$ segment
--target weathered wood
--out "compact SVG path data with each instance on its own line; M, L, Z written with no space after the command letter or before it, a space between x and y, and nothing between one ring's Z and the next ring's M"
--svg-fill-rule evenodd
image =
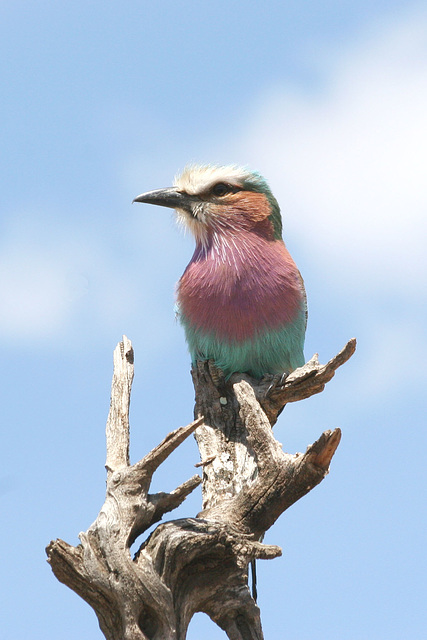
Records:
M52 541L47 549L48 559L57 578L75 591L92 606L106 640L184 640L191 617L198 611L206 612L232 640L263 640L260 612L247 586L247 566L254 559L270 559L282 554L279 546L262 544L259 540L283 512L324 478L340 439L340 429L326 432L302 454L288 455L275 439L271 426L285 404L319 392L354 351L355 342L350 341L343 351L324 366L319 364L316 357L286 378L255 381L244 375L233 375L227 383L210 362L199 362L192 372L196 394L195 421L170 433L160 444L134 465L129 464L129 406L133 372L133 350L130 342L125 336L114 352L114 369L110 412L107 423L107 489L105 502L98 516L87 532L79 534L81 545L73 547L61 540ZM194 431L199 445L203 478L194 476L169 493L148 493L153 473L178 445ZM202 511L194 518L185 518L160 524L141 545L133 559L130 553L130 545L153 524L179 505L201 481L203 496Z
M125 335L123 341L118 344L113 354L114 366L110 406L106 429L106 444L107 452L106 467L109 474L119 468L129 466L129 411L131 390L134 374L134 353L131 343Z
M319 363L317 354L302 367L297 369L284 379L274 379L271 383L267 380L258 385L256 390L258 400L269 418L272 425L276 422L277 418L287 403L299 401L321 392L325 386L333 377L337 369L345 363L355 353L357 339L353 338L346 344L344 348L325 365Z
M307 363L282 380L278 377L257 381L244 374L234 374L228 383L218 377L218 370L213 371L211 362L199 362L192 372L196 393L195 416L204 416L204 422L197 430L195 435L199 447L203 469L203 508L212 507L235 495L252 484L259 474L261 465L272 468L271 462L282 459L281 445L274 439L271 428L287 402L295 402L320 392L334 375L337 368L347 361L355 351L356 341L352 338L342 351L325 365L319 364L317 354ZM268 442L272 443L265 459L262 453Z

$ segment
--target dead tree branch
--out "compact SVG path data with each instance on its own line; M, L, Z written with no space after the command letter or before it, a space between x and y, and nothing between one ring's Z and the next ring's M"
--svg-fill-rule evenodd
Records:
M198 611L206 612L233 640L263 640L260 612L247 587L247 564L254 559L270 559L282 554L276 545L265 545L258 541L285 510L325 478L340 438L340 429L326 432L302 454L288 455L275 439L271 427L284 405L320 392L336 371L354 352L355 341L350 341L340 353L324 366L319 364L316 357L284 379L255 381L244 375L234 375L227 383L209 362L200 362L192 371L196 394L195 421L170 433L159 445L133 466L129 461L129 408L133 371L133 350L126 336L115 350L110 412L107 423L107 489L105 502L98 516L87 532L80 534L80 543L76 548L59 539L47 546L48 559L56 577L85 599L95 611L106 640L184 640L191 617ZM153 473L178 445L194 431L199 446L203 480L197 474L169 493L148 493ZM134 558L129 554L132 543L167 512L177 507L202 480L203 510L195 517L161 523L141 545Z

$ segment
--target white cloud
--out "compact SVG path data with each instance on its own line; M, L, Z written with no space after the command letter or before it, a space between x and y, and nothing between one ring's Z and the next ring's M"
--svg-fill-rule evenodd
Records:
M299 94L283 89L274 90L260 103L240 141L236 144L239 156L261 169L269 180L285 211L285 228L301 236L301 241L319 267L330 274L330 284L363 295L371 295L380 288L385 292L412 298L427 290L424 284L427 262L426 242L427 228L427 44L427 12L422 12L405 20L379 28L338 59L328 58L328 68L323 70L324 84L322 91L315 94Z

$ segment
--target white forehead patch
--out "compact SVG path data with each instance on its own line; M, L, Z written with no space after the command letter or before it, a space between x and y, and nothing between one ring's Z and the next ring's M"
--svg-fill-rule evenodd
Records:
M236 186L242 186L245 180L249 178L252 174L248 170L235 165L223 166L207 165L203 166L197 165L190 165L185 168L181 174L175 177L174 186L190 195L195 195L205 193L215 184L219 182L224 182Z

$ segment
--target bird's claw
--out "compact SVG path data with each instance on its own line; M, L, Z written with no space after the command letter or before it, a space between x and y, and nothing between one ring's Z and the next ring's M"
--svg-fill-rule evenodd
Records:
M208 360L208 367L211 378L214 384L217 388L221 388L225 386L225 376L222 370L215 364L213 360Z
M276 374L271 377L272 376L265 376L264 379L267 380L271 379L271 382L265 394L266 398L273 390L283 387L284 384L289 374L286 370L283 374Z

